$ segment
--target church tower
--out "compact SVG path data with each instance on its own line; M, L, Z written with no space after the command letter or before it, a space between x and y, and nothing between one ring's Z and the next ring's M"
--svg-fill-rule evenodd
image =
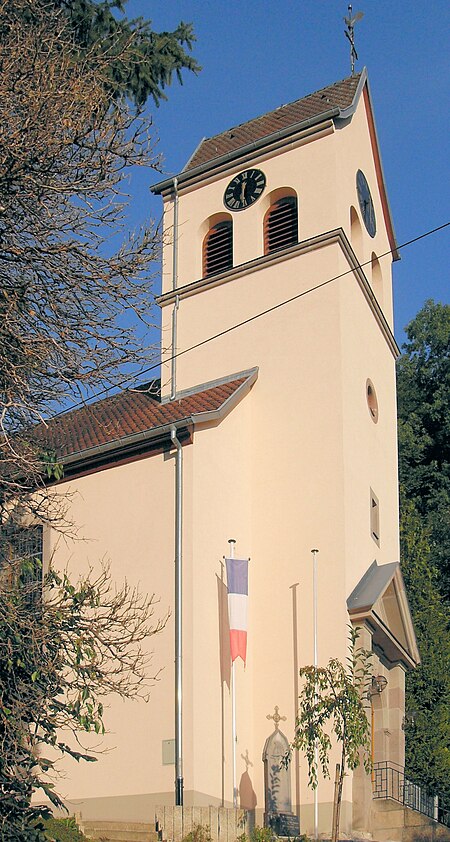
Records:
M359 74L200 143L182 172L152 188L164 201L165 239L162 294L163 358L177 357L162 367L162 402L177 400L198 384L219 384L231 376L255 371L251 393L229 424L226 457L214 449L207 465L198 445L192 457L193 485L185 563L191 569L193 593L191 627L194 652L205 622L200 593L211 566L211 552L225 550L228 537L237 538L240 553L250 556L248 659L246 669L238 673L238 756L251 758L256 811L263 809L262 747L268 735L266 719L276 704L287 717L291 739L295 720L299 667L313 662L312 548L318 549L318 663L325 664L331 656L346 661L349 619L356 616L364 644L375 651L375 673L387 678L387 689L373 703L373 761L388 759L403 765L404 670L418 659L399 568L395 371L398 350L393 334L391 265L398 255L383 176L366 70ZM345 784L342 828L367 827L371 785L360 770ZM312 832L313 796L307 785L305 761L293 758L293 810L300 810L302 831ZM192 741L195 790L206 793L212 785L200 721L194 715ZM190 686L194 711L204 709L203 692L214 666L207 653ZM322 781L319 788L321 830L329 827L333 787ZM222 716L218 699L210 719Z
M64 478L56 487L70 502L70 519L78 539L48 529L43 540L43 557L76 574L107 557L114 581L140 582L141 592L158 594L162 611L171 613L154 643L157 678L146 706L111 697L101 762L67 767L66 801L87 820L148 821L161 807L165 812L164 839L179 842L196 823L215 824L214 840L236 814L220 812L237 802L259 824L299 817L301 833L312 834L318 814L318 832L330 832L334 785L320 776L316 798L309 787L305 757L294 752L289 771L278 760L293 738L300 688L299 668L315 661L324 666L331 657L347 662L349 624L360 627L360 642L373 653L373 674L367 698L374 767L373 777L360 768L345 778L341 818L342 832L373 830L376 800L371 793L386 765L404 766L404 674L419 658L399 564L395 367L398 351L392 330L391 264L398 256L382 171L366 71L200 143L182 173L153 187L164 200L163 288L161 293L163 358L161 396L155 383L139 385L52 420L44 432L47 446L64 463ZM232 538L237 560L249 560L247 658L231 661L225 558ZM334 749L329 763L332 775L340 754ZM317 564L317 591L313 586L313 557ZM239 581L235 604L246 594Z

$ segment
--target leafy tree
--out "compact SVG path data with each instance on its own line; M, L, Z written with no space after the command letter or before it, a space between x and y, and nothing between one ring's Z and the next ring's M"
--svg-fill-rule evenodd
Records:
M309 784L313 789L317 787L316 746L323 775L329 777L329 755L332 745L328 725L341 747L341 760L339 768L337 795L334 806L332 842L336 842L339 837L340 811L344 778L347 768L354 769L362 762L369 773L371 767L370 744L370 727L366 712L367 696L371 678L371 653L358 646L358 629L351 627L349 634L349 654L346 667L338 659L331 659L326 667L305 666L299 672L305 682L299 698L299 711L297 716L294 740L291 747L305 752L309 771Z
M181 22L174 31L157 33L151 29L151 22L140 18L132 20L118 16L118 12L123 15L127 0L103 0L99 3L92 0L52 0L54 6L67 16L78 44L85 51L113 52L115 60L109 64L108 87L115 96L125 95L140 107L151 97L157 106L165 98L164 89L171 84L174 72L182 84L182 69L198 72L201 68L189 53L195 40L192 25ZM126 48L125 56L121 53L125 44Z
M34 821L43 809L30 804L33 791L41 789L55 806L63 806L48 776L61 754L90 761L97 758L81 749L79 733L104 734L102 697L113 693L125 698L146 697L152 681L149 676L149 655L144 643L163 628L165 620L153 621L155 598L143 596L126 583L120 588L113 586L108 569L80 578L74 585L66 572L60 575L50 569L44 580L44 597L38 559L23 560L13 554L10 561L2 565L0 585L0 837L5 840L41 839Z
M421 660L420 666L406 674L406 774L413 780L422 784L432 792L442 792L450 802L450 635L447 623L448 617L446 606L437 587L438 574L430 559L430 547L427 534L413 502L402 493L400 526L402 569L415 628Z
M0 375L0 508L10 516L11 501L27 497L41 517L46 496L28 495L42 484L42 446L33 447L29 430L68 397L79 397L100 386L113 385L129 363L142 364L143 354L147 353L152 310L152 263L159 255L159 233L151 225L131 234L124 226L124 180L131 165L159 169L159 159L152 153L151 122L141 117L121 91L138 100L151 93L157 102L162 88L187 59L174 55L176 34L165 39L150 32L147 25L124 21L115 24L110 1L98 4L83 0L63 4L49 0L0 0L1 29L0 34ZM139 85L120 73L138 60L136 50L145 50ZM154 63L149 44L156 41ZM153 88L147 77L154 75Z
M428 300L406 329L408 340L403 346L403 353L398 362L398 418L399 440L399 471L405 497L413 501L428 534L432 561L439 573L438 586L445 599L450 600L450 306Z
M450 306L428 300L406 329L408 340L403 346L403 353L398 362L398 422L399 446L401 563L421 656L421 666L406 675L406 769L410 777L433 791L440 791L450 796L450 635L448 624L448 604L450 594Z

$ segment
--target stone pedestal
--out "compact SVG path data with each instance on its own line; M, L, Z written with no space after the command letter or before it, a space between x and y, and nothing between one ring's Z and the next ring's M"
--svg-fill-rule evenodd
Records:
M263 752L265 792L265 809L264 822L266 826L271 826L277 835L294 838L300 834L298 817L292 812L291 803L291 789L289 751L289 742L285 736L278 728L277 716L275 730L266 741Z

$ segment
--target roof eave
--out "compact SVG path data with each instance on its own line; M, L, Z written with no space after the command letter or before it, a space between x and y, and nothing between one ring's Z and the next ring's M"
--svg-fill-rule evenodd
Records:
M372 103L372 98L367 73L363 88L367 93L367 103L369 111L369 130L371 130L371 138L373 133L373 150L375 161L375 165L379 179L379 187L382 198L383 211L390 244L392 253L393 261L397 261L401 259L393 222L392 213L390 207L382 163L380 148Z
M360 74L360 78L351 104L344 109L339 109L339 113L338 118L344 120L352 117L355 112L365 85L368 79L367 70L365 66Z
M375 611L371 610L362 610L360 611L349 612L351 621L354 624L367 623L371 630L373 642L382 652L387 661L391 664L401 663L407 669L413 669L417 667L420 662L418 651L409 652L405 648L397 639Z
M173 189L175 180L178 188L209 171L217 169L231 163L252 152L261 150L279 140L328 120L336 118L340 115L340 110L337 106L320 114L294 124L250 143L237 149L212 159L198 166L181 172L150 187L151 192L155 195L160 195Z
M368 622L374 631L374 642L378 643L385 651L387 656L391 662L401 661L407 668L415 668L420 662L420 656L402 574L399 562L392 562L388 564L378 566L375 560L347 599L347 609L352 623ZM394 582L401 618L405 629L408 651L394 635L376 611L376 606L392 582ZM371 588L371 580L374 580L375 590Z
M166 438L170 440L171 430L175 428L177 431L188 430L193 426L191 416L166 424L133 434L82 450L74 452L66 456L61 457L61 461L64 466L92 461L92 460L109 453L116 454L121 451L125 451L138 445L158 439L161 440Z
M188 169L191 161L194 159L201 146L207 139L208 138L204 136L199 142L193 153L190 156L188 160L183 168L183 171Z
M220 406L217 410L211 410L194 414L191 417L194 429L199 425L213 422L220 423L234 408L250 390L258 376L258 367L250 370L246 379Z
M61 457L62 464L66 467L87 463L109 454L116 456L121 453L135 449L140 445L151 444L152 440L161 444L167 439L167 443L171 442L171 432L174 428L179 432L183 431L190 434L200 425L210 422L219 423L240 401L248 392L258 376L258 369L254 368L240 374L230 376L222 380L223 383L238 379L243 376L247 377L243 383L234 390L231 395L223 401L217 409L204 412L193 413L183 418L171 421L165 424L132 434ZM213 384L205 384L205 387L197 388L197 394L210 388ZM181 395L177 395L175 399L179 400ZM219 381L214 384L219 386Z

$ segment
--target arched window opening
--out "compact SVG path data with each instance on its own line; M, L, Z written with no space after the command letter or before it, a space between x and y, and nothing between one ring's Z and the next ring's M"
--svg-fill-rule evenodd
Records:
M203 277L209 276L232 268L233 264L233 247L232 224L232 220L224 220L217 223L209 230L204 239L203 246Z
M359 218L357 213L353 205L350 209L351 242L353 249L356 253L361 262L362 236L362 230Z
M264 219L264 253L268 254L281 249L294 245L298 242L298 222L297 201L295 197L291 196L287 196L275 201L269 208Z
M372 279L372 288L381 306L383 305L383 281L380 263L375 253L372 253L371 261Z

